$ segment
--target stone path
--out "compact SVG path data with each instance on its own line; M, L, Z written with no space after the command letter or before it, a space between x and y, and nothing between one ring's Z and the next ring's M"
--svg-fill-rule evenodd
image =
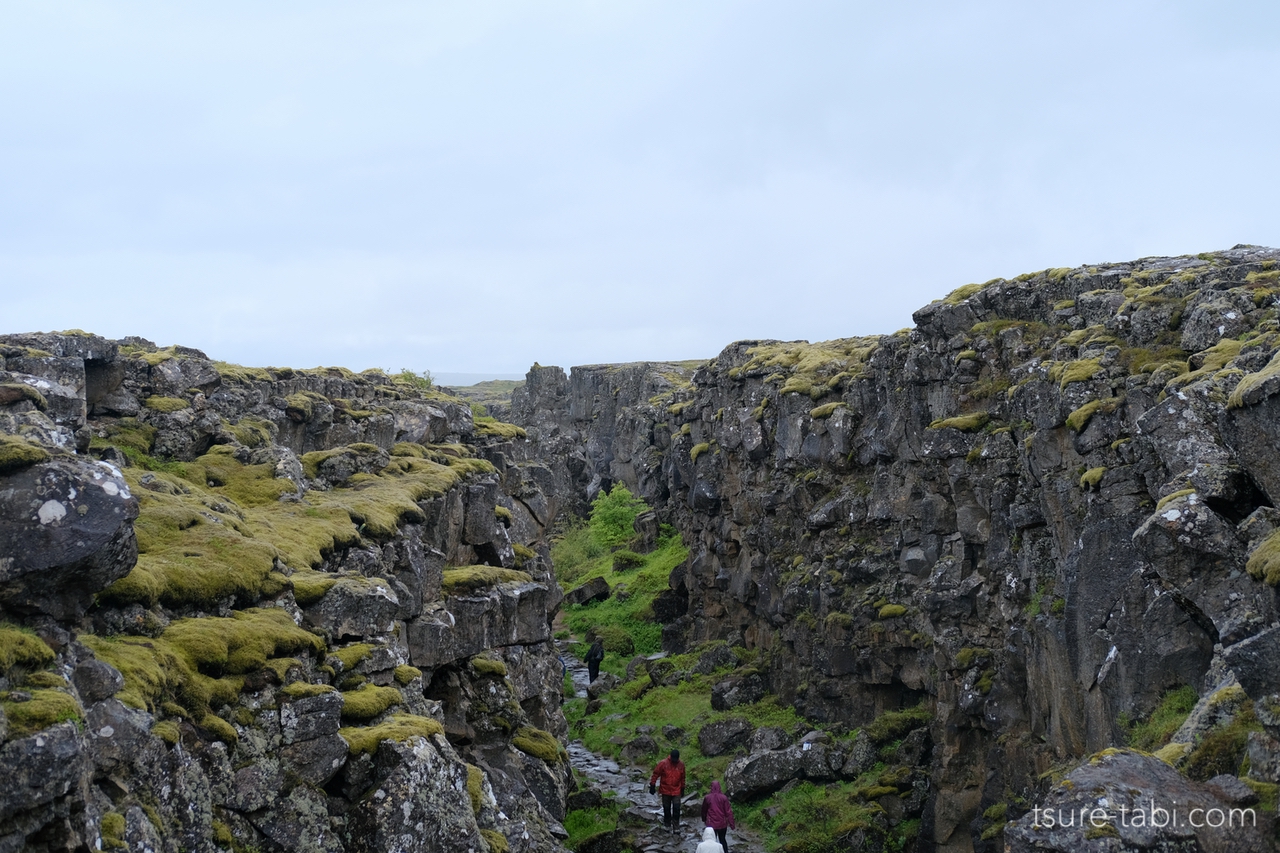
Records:
M602 792L615 791L618 801L632 804L620 818L619 826L635 827L637 832L636 849L648 853L691 853L701 840L704 827L699 817L701 801L698 796L690 796L683 807L681 828L678 834L667 833L662 825L662 810L660 796L648 794L648 769L620 765L613 760L590 751L579 741L571 741L567 748L572 766L591 781ZM570 652L571 643L558 640L561 655L572 677L576 698L587 697L588 673L586 665ZM728 837L731 853L764 853L764 847L756 837L731 829Z

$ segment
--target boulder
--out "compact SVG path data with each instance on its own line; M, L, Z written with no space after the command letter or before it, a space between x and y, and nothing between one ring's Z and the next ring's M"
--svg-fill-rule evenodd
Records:
M711 704L714 710L729 710L740 705L756 703L763 698L766 692L763 678L757 672L744 675L732 676L714 685L712 689Z
M104 462L91 463L78 458L60 456L0 476L0 555L0 606L19 613L46 614L56 619L75 620L91 605L95 594L130 571L137 559L137 547L131 523L138 515L138 505L118 469Z
M305 617L308 624L323 630L336 641L346 637L372 637L391 634L402 609L399 599L388 583L381 578L340 577L323 597L305 609Z
M693 669L695 673L705 675L727 667L736 667L738 663L738 658L727 644L718 644L700 655Z
M734 760L725 771L725 791L733 799L752 799L779 790L794 779L807 779L818 783L837 779L845 760L843 753L824 743L806 742L779 750L753 754Z
M1163 761L1152 756L1126 750L1104 750L1066 776L1039 805L1004 829L1005 850L1009 853L1069 853L1091 853L1095 851L1200 850L1218 853L1247 853L1275 849L1271 837L1275 817L1233 798L1243 794L1244 785L1191 782Z
M749 743L753 732L753 726L747 719L739 717L732 717L704 725L698 733L699 750L705 755L711 757L724 754Z
M611 590L606 580L602 577L597 577L565 593L563 601L564 605L581 605L597 601L604 601L609 597Z

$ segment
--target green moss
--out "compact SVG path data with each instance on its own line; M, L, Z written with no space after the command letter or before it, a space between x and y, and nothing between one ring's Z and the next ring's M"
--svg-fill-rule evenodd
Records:
M59 690L38 690L29 691L31 697L28 701L17 702L7 699L0 699L0 705L8 722L8 739L23 738L61 722L70 720L83 721L80 706L72 696Z
M1258 781L1243 776L1240 780L1250 787L1259 797L1258 807L1260 811L1274 814L1280 801L1280 785Z
M987 695L993 687L995 675L995 670L988 669L983 671L980 677L975 684L975 688L981 695Z
M971 360L978 360L978 354L976 350L970 349L962 351L955 356L954 360L957 364L962 361Z
M0 383L0 389L8 392L7 396L16 395L33 403L39 411L47 411L47 401L43 394L36 389L22 382Z
M961 286L948 294L942 301L950 305L956 305L960 303L983 290L989 283L973 283Z
M244 416L234 426L230 426L229 430L240 444L250 448L254 448L270 444L273 440L275 433L274 425L268 421L250 416Z
M987 808L983 813L983 819L991 821L1003 822L1007 816L1008 804L1004 802L999 802Z
M710 443L705 442L694 445L691 449L690 452L691 461L696 462L699 456L710 449Z
M175 745L180 741L181 729L177 722L173 720L164 720L155 723L151 728L151 733L171 746Z
M22 681L22 686L33 688L45 688L49 689L58 688L66 688L68 685L67 681L61 676L49 671L41 671L28 674Z
M990 414L986 412L979 412L971 414L942 419L937 419L929 424L929 429L942 429L951 428L966 432L981 429L990 419Z
M0 436L0 473L6 473L46 461L50 458L49 453L43 448L17 436Z
M308 570L303 570L294 573L290 578L293 589L295 599L299 605L308 606L320 600L337 582L338 578L328 572L319 572Z
M13 667L18 666L28 669L43 670L54 662L56 653L31 630L0 622L0 675L7 675Z
M124 816L117 812L111 811L103 815L100 825L100 833L104 849L127 849L127 845L124 839L126 824Z
M236 611L230 618L206 617L176 620L163 632L162 639L169 643L193 665L203 672L218 674L242 674L263 670L268 659L306 651L316 654L322 653L325 647L322 639L298 627L286 611L274 608L256 609Z
M491 417L474 418L475 432L484 436L494 436L510 440L518 438L523 439L527 437L526 431L519 426L498 421Z
M91 447L98 448L114 446L122 450L133 460L141 461L137 458L151 453L158 430L151 425L142 423L133 418L124 418L113 424L109 424L97 431L106 432L105 436L94 435L91 441Z
M967 669L976 664L984 662L990 658L991 652L987 649L976 647L967 647L960 649L956 656L956 662L959 668L963 669Z
M1251 701L1245 701L1241 708L1229 722L1207 733L1187 757L1182 769L1187 776L1198 781L1205 781L1219 774L1237 775L1246 756L1247 739L1250 732L1262 730Z
M471 664L473 668L478 676L493 676L501 678L505 678L507 674L507 668L504 662L483 656L476 656L471 659Z
M464 595L504 583L527 583L532 581L532 577L526 572L490 566L471 566L443 570L442 594L454 596Z
M930 723L932 719L932 713L924 702L916 707L882 714L864 729L874 743L879 744L898 739L913 730Z
M841 401L837 401L819 406L810 410L810 416L815 419L822 419L830 417L836 410L842 407L847 407L847 404Z
M1273 586L1280 585L1280 529L1265 538L1249 556L1246 568L1252 578L1262 580Z
M511 742L514 747L527 754L540 759L549 764L557 764L568 760L567 755L559 743L550 733L530 726L524 726L517 730Z
M1069 384L1090 380L1102 370L1100 359L1096 358L1090 358L1055 365L1049 376L1060 383L1060 389L1065 390Z
M522 569L526 563L537 558L537 553L531 548L523 544L517 542L512 544L513 551L515 555L515 565L517 569Z
M265 669L267 660L300 651L323 652L323 640L295 626L286 611L275 609L237 611L232 617L206 617L175 620L158 639L124 636L112 638L84 635L80 639L100 658L122 672L126 685L117 697L127 705L153 711L165 700L172 697L189 710L201 712L234 701L243 685L243 674Z
M900 617L906 613L906 606L895 604L886 604L879 609L877 618L882 620Z
M422 677L422 671L415 667L408 665L397 665L394 670L394 678L397 683L403 686L407 686L414 680Z
M481 813L484 803L483 787L484 783L484 775L482 769L467 763L467 777L466 786L473 813L476 817Z
M443 733L443 726L437 721L430 718L405 714L396 714L389 720L374 726L364 727L344 727L339 730L339 735L347 742L351 756L375 752L379 744L385 740L399 742L416 737L428 738Z
M1228 408L1239 408L1245 405L1245 397L1253 390L1259 387L1269 379L1280 374L1280 351L1277 351L1266 366L1257 372L1246 374L1236 386L1228 399Z
M144 402L145 407L152 410L163 413L173 413L184 409L189 408L189 403L185 399L160 396L152 396L147 398Z
M322 395L312 392L303 391L288 395L285 399L286 407L286 413L293 421L306 422L313 419L316 403L328 404L328 399Z
M200 720L200 726L216 738L226 744L233 746L238 742L238 734L233 725L212 713L208 713Z
M403 698L399 690L393 687L380 687L370 684L363 684L358 689L345 692L341 695L343 699L342 720L370 720L393 706L403 702Z
M479 832L488 849L488 853L508 853L509 849L509 844L507 838L500 832L496 830L481 828Z
M1195 488L1186 488L1169 494L1161 498L1158 502L1156 507L1157 511L1164 509L1165 506L1179 499L1196 493Z
M879 337L841 339L811 344L803 341L760 345L748 349L749 361L740 369L743 374L774 371L766 381L782 382L778 394L795 393L807 394L815 400L837 388L840 383L837 379L843 373L845 380L861 375L871 354L879 344ZM755 416L763 414L763 403Z
M1088 470L1080 477L1079 484L1080 488L1087 491L1098 488L1107 470L1106 466L1099 466Z
M390 537L402 522L425 520L417 501L442 494L471 474L492 472L492 466L483 460L445 456L446 462L398 457L378 475L356 475L350 487L310 493L305 502L280 502L279 497L297 492L290 480L274 478L274 467L268 464L245 466L236 461L230 447L217 447L193 463L175 464L173 470L154 474L157 481L143 489L137 481L146 471L130 468L124 474L139 498L141 514L136 524L140 556L133 571L101 594L105 603L213 607L230 596L250 602L287 586L284 577L272 574L276 558L297 569L319 564L326 554L359 541L361 536Z
M234 842L234 837L230 828L226 823L218 820L213 820L211 824L214 842L220 847L227 849L233 848Z
M392 447L391 456L418 458L427 458L428 452L426 448L419 444L406 442L399 442Z
M1071 431L1079 433L1083 431L1093 416L1100 411L1106 414L1114 412L1118 407L1123 398L1114 397L1089 401L1066 417L1066 424Z
M325 684L314 684L298 681L287 685L282 689L282 693L293 699L298 699L309 698L327 693L337 692L332 686Z
M332 657L336 657L342 663L343 671L349 671L353 669L362 661L370 656L377 646L370 643L358 643L334 650L330 653Z
M513 521L513 517L511 511L507 507L500 505L495 505L495 518L509 528Z
M1202 363L1200 368L1173 378L1166 385L1166 390L1172 390L1195 382L1200 379L1208 377L1222 370L1239 355L1243 345L1242 341L1226 338L1214 346L1202 352Z

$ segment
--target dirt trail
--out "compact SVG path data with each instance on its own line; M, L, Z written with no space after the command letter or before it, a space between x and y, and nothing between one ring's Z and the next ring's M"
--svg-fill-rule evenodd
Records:
M648 793L648 775L652 768L620 766L616 761L589 751L580 741L570 741L567 748L572 766L591 780L592 784L602 792L615 791L618 801L631 804L620 820L620 825L638 826L635 849L649 853L691 853L701 840L704 827L699 816L701 798L695 793L686 798L679 834L667 833L662 825L662 810L660 797ZM560 651L572 677L576 698L587 697L588 673L586 665L569 651L570 643L560 641ZM764 853L764 848L757 838L737 830L730 830L728 838L731 853Z

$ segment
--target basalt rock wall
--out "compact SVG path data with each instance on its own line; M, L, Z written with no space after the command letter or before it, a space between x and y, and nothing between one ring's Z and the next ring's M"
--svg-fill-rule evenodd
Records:
M692 554L655 605L667 649L680 652L706 640L725 640L764 651L766 686L815 721L861 726L887 711L924 704L932 714L928 798L921 811L921 849L966 850L1000 843L991 826L992 805L1036 802L1046 794L1041 775L1125 740L1123 720L1143 718L1170 689L1189 684L1206 702L1239 684L1262 710L1280 687L1280 667L1262 651L1275 642L1280 555L1277 464L1280 252L1244 246L1222 252L1044 272L965 287L915 313L915 327L890 335L819 343L743 340L697 368L663 363L534 369L513 398L512 418L530 434L529 453L551 469L555 502L580 511L598 489L624 482L682 531ZM1274 754L1276 728L1260 710L1267 731L1249 735L1262 756Z
M443 851L558 851L569 775L563 750L562 673L548 627L560 597L546 557L549 469L515 460L519 429L474 418L469 404L434 391L419 377L321 370L248 369L213 361L197 350L64 332L0 337L0 778L0 851Z

